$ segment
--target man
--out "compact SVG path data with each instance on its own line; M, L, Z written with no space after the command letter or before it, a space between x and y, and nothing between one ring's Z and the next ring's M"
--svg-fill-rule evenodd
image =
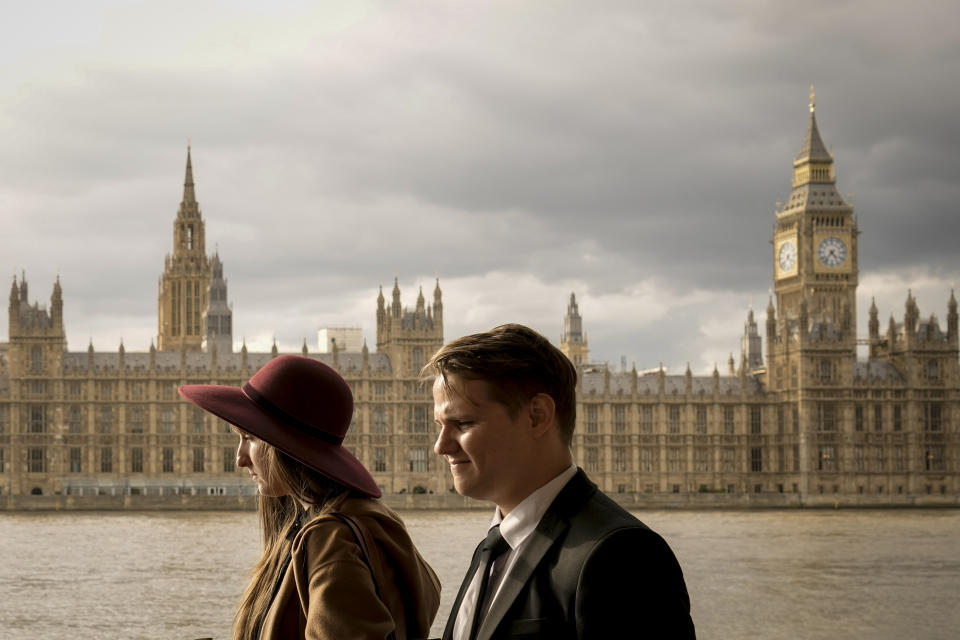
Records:
M435 420L441 430L434 448L450 465L455 487L460 494L493 502L497 506L488 538L478 546L450 614L442 640L491 640L503 638L598 639L649 638L695 638L689 611L689 599L679 564L663 539L603 494L573 463L570 447L575 420L576 370L569 360L545 338L529 328L513 324L455 340L440 349L423 370L434 377Z

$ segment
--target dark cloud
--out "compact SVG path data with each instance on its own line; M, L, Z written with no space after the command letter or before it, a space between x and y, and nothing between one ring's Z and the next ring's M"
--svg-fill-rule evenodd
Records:
M725 338L702 329L730 317L729 347L735 351L747 304L763 304L771 279L770 238L776 201L789 197L792 160L807 127L807 86L817 85L819 127L837 162L839 190L853 194L861 230L861 269L955 279L957 220L960 89L946 79L960 76L959 11L936 3L710 3L680 2L652 6L606 1L589 3L351 3L319 9L235 7L225 15L203 9L165 40L137 30L145 24L174 26L180 18L158 6L95 8L76 18L102 41L67 38L59 45L31 19L22 23L35 34L6 41L15 64L1 72L0 109L0 204L7 233L0 245L9 267L36 273L36 293L60 270L77 327L96 312L155 331L156 288L182 187L184 144L192 136L198 196L207 222L207 245L223 257L239 324L292 341L369 295L369 324L377 285L398 276L410 286L440 280L509 287L510 279L482 279L486 273L514 273L513 281L559 298L529 318L556 333L571 286L597 301L620 300L640 282L655 277L666 294L719 291L737 303L720 311L716 296L681 304L674 315L628 323L612 314L593 327L595 352L614 361L627 349L639 360L695 361ZM511 302L528 290L480 297L501 312L472 317L473 310L448 307L449 333L476 328L462 317L484 322L513 316Z

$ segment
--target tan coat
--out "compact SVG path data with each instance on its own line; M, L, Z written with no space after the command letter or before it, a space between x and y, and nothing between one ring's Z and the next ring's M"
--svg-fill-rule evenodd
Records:
M294 537L291 561L264 621L260 640L382 640L395 629L397 640L426 638L439 605L440 583L432 569L421 557L410 539L400 518L378 500L352 497L333 500ZM345 513L356 521L372 545L370 562L378 564L383 581L379 584L382 600L377 597L370 570L364 561L361 549L352 530L331 512Z

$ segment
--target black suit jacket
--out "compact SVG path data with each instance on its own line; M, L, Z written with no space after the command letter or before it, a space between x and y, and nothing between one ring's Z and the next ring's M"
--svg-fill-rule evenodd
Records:
M509 638L543 638L558 639L695 638L694 628L689 612L689 599L680 567L673 553L663 539L597 489L581 469L568 483L547 510L515 565L505 579L498 595L480 627L477 640L497 640ZM480 551L478 546L450 614L442 640L450 640L461 600L477 569Z

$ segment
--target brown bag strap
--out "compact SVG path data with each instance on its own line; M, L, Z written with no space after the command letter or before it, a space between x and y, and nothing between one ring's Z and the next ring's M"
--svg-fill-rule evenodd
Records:
M346 514L339 512L333 512L329 515L336 517L346 524L352 531L356 539L361 550L364 561L369 568L377 597L386 604L380 586L383 581L383 578L380 572L380 563L374 561L374 556L369 545L363 529L354 518ZM394 630L387 636L386 640L396 640L396 631Z

